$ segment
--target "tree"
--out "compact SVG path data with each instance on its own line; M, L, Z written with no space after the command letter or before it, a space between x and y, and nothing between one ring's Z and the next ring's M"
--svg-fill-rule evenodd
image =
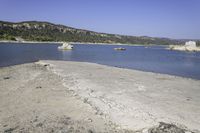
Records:
M196 45L200 47L200 41L198 41L197 40Z

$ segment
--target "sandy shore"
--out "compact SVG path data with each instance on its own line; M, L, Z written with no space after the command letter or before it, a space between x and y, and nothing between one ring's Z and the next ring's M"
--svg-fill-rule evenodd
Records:
M140 132L144 133L158 131L161 133L167 130L173 130L177 133L181 133L200 132L200 84L199 80L195 80L172 76L168 75L158 74L105 66L96 64L79 62L51 61L41 61L34 63L26 64L3 68L0 68L0 132L77 132Z

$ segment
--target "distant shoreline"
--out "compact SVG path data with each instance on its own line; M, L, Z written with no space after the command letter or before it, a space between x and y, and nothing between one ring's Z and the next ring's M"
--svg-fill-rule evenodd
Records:
M61 44L63 42L47 42L49 41L45 42L31 41L14 41L4 40L0 40L0 43L50 43Z
M75 45L78 44L83 44L98 45L113 45L128 46L165 46L167 45L152 44L129 44L115 43L99 43L85 42L68 42ZM42 41L20 41L22 42L18 41L12 41L4 40L0 40L0 43L28 43L33 44L31 43L44 44L61 44L64 42L56 42Z
M0 40L7 40L22 41L26 40L47 41L53 41L57 40L74 42L86 42L111 43L115 43L136 44L134 43L143 44L163 44L167 45L174 44L178 44L182 41L180 40L172 39L163 37L159 37L139 36L123 35L117 34L113 34L97 32L84 29L79 29L63 25L55 24L47 22L37 21L27 21L15 23L11 22L0 21L0 25L2 25L2 35L5 35L0 38ZM30 31L34 28L35 32ZM12 34L15 33L16 31L16 34Z

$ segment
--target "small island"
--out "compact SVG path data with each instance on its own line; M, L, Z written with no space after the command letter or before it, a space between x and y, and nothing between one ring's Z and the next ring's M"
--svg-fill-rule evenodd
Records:
M71 43L64 42L63 45L58 47L59 50L72 50L73 49L73 45L69 44Z
M186 45L170 45L169 48L171 50L188 51L191 52L195 52L200 51L200 47L198 47L196 42L194 41L189 41L184 44Z
M121 51L125 51L126 49L127 48L118 47L116 48L114 48L114 50Z

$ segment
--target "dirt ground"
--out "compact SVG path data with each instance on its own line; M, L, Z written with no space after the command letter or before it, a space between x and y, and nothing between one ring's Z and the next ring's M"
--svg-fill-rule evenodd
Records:
M196 121L192 121L193 116L184 116L194 123L187 124L185 119L170 121L172 116L184 114L186 112L176 112L172 115L168 117L169 121L165 119L159 119L160 114L158 115L154 114L156 110L149 111L148 115L145 114L147 109L146 104L143 100L149 100L144 98L141 102L136 94L127 95L126 91L130 91L130 87L137 87L137 91L143 98L147 95L141 94L147 90L146 84L139 83L139 79L135 77L135 84L137 80L137 85L130 82L132 82L129 76L133 76L132 73L141 74L134 71L131 73L129 71L95 64L51 61L44 61L37 63L32 63L2 68L0 68L0 132L10 133L11 132L20 132L24 133L31 132L35 133L54 132L59 133L78 132L82 133L105 132L111 133L114 132L127 133L131 132L144 133L184 133L199 132L197 123L199 111L190 112L191 115L196 115ZM197 94L192 97L188 97L185 102L190 102L192 108L195 109L200 108L194 106L199 105L195 98L200 94ZM195 87L199 85L198 81L189 80L178 78L178 81L187 81L194 84L192 90L198 92ZM157 75L156 78L164 81L172 77ZM186 96L182 93L178 92L177 99L181 96ZM139 107L135 110L126 106L132 106ZM166 104L161 104L160 112L163 112L162 107ZM170 102L165 101L170 108ZM132 102L132 100L138 100L140 102ZM186 110L187 111L191 111L191 107ZM156 97L155 92L151 95ZM163 120L167 122L158 123ZM147 77L152 75L147 73ZM158 121L153 119L158 117ZM131 90L136 93L135 89ZM140 112L143 108L144 112ZM155 105L151 104L153 108ZM186 92L188 90L182 90ZM136 97L133 99L130 97ZM191 102L194 98L194 102Z

